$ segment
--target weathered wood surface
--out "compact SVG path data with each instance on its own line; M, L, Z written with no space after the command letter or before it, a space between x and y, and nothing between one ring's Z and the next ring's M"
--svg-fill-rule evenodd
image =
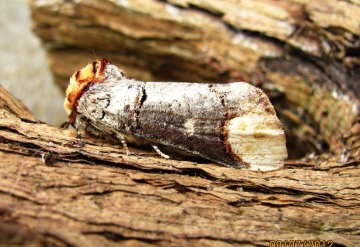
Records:
M283 169L270 172L254 172L223 167L210 163L199 163L183 160L166 160L158 157L156 153L130 149L134 154L126 157L121 146L87 138L82 140L82 146L77 142L75 130L56 128L35 120L22 104L0 87L0 230L0 241L5 245L22 246L26 243L42 247L45 243L57 246L145 246L268 246L271 240L331 240L338 246L358 246L360 242L360 167L358 161L340 163L330 160L320 162L288 161Z
M358 125L360 88L360 59L360 32L359 23L360 9L358 1L321 0L317 1L275 1L271 0L249 1L236 1L232 0L220 1L175 0L163 1L156 0L98 1L93 0L79 1L67 1L63 0L47 1L29 0L34 21L34 30L47 46L52 70L61 86L65 89L70 75L84 66L90 61L95 60L93 50L98 58L105 57L121 68L132 78L148 81L179 81L214 82L245 81L264 88L271 97L279 116L283 123L287 132L289 154L291 158L299 158L308 153L320 154L329 152L340 160L351 160L360 155L360 146L345 138L355 134L355 139L359 139Z
M145 1L132 0L124 1L94 0L72 1L59 0L49 1L29 0L34 20L34 30L46 45L54 74L64 89L70 75L94 59L92 49L99 57L107 57L133 77L142 80L200 81L215 82L246 81L263 88L268 92L285 127L290 156L296 158L311 152L321 155L314 159L306 158L288 162L282 170L263 173L227 168L213 164L179 158L171 160L160 159L154 152L131 149L134 155L126 156L120 146L89 138L83 139L84 146L77 142L75 131L56 128L37 121L25 108L2 89L0 93L0 161L1 168L0 191L0 241L22 245L27 242L37 246L51 243L56 246L116 246L192 246L269 246L270 240L333 240L336 246L360 246L359 167L360 146L359 101L359 58L360 48L358 18L360 14L359 2L327 0L315 1L197 1L193 0ZM41 154L49 158L42 161Z

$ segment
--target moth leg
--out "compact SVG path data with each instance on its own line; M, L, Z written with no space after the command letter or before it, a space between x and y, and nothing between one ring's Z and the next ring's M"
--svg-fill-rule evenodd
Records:
M78 144L80 147L84 147L85 145L85 143L81 141L81 137L86 135L86 128L87 124L86 122L82 120L81 116L77 115L76 118L76 122L77 140Z
M120 140L123 147L125 149L126 155L130 155L131 154L129 150L125 140L123 136L119 133L117 131L116 135L119 140Z
M62 129L68 129L70 125L71 125L69 121L67 121L63 123L60 125L61 130Z
M162 152L156 145L152 144L151 145L158 154L162 157L166 159L169 159L170 157Z

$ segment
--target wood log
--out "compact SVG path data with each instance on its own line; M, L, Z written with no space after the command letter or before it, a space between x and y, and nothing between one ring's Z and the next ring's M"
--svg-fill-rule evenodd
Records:
M132 155L127 156L121 146L85 137L80 146L74 129L59 129L36 120L21 103L0 87L0 173L0 217L1 241L3 245L22 246L26 244L64 246L163 246L271 246L293 240L306 241L319 241L327 246L357 246L360 242L359 232L360 226L360 170L359 161L339 163L332 159L317 162L297 161L288 161L283 169L269 172L256 172L224 167L211 163L180 159L165 160L155 153L131 148Z
M192 160L179 157L165 161L152 151L131 149L132 155L125 155L121 146L89 137L78 142L75 130L52 127L35 119L23 105L1 88L0 93L0 161L1 168L0 191L0 242L17 246L28 244L34 245L75 246L95 245L106 246L234 246L279 246L293 240L305 241L317 240L328 247L332 240L335 246L358 246L360 242L359 176L360 150L359 97L360 55L359 3L355 1L322 0L318 1L235 1L157 0L97 1L93 0L73 1L57 0L51 1L29 0L34 22L34 30L46 46L52 70L60 86L65 88L70 75L96 58L106 57L126 72L130 77L146 81L183 81L224 83L234 81L246 81L262 88L268 93L285 128L290 158L283 169L262 173L223 167L203 160Z

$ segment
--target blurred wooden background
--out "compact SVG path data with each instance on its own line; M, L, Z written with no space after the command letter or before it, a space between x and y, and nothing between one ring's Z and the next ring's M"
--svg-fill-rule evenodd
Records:
M359 113L360 71L359 22L356 16L360 16L360 9L356 2L328 0L314 1L274 1L270 0L248 1L201 1L185 0L179 1L139 0L125 1L42 1L30 0L35 32L47 47L51 69L57 82L64 90L68 82L68 76L97 57L105 57L121 68L132 78L150 81L184 81L224 83L234 81L245 81L262 88L268 93L286 130L289 158L300 158L307 154L321 154L328 153L344 160L348 160L360 153L358 145L347 138L359 129L357 121Z

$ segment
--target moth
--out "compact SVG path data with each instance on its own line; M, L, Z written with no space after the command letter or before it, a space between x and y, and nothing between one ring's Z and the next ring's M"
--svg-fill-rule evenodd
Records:
M122 70L114 65L108 60L103 58L90 64L73 74L66 92L66 96L64 104L70 122L77 130L79 137L88 133L98 136L108 136L115 137L122 143L128 154L127 143L142 144L148 142L152 143L159 154L168 159L155 145L160 144L199 156L225 166L265 171L278 169L282 167L287 156L285 136L281 123L277 117L274 109L268 98L263 91L245 82L218 84L178 82L145 82L129 79Z

